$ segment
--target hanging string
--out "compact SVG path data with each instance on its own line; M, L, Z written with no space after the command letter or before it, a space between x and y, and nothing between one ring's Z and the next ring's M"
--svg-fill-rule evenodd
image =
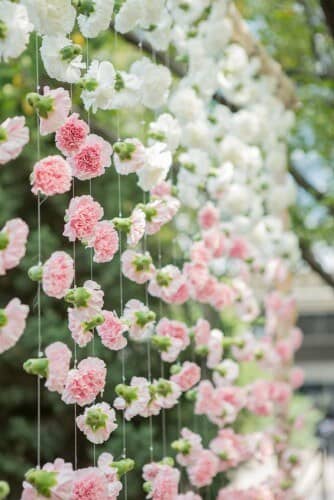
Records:
M122 243L122 235L120 230L119 233L119 274L120 296L120 300L119 304L120 308L119 314L122 315L124 307L124 296L123 275L121 267ZM125 416L125 412L123 412L122 419L122 458L127 459L127 429ZM121 175L117 172L118 200L118 215L121 219L123 215L122 188ZM125 347L121 351L121 376L122 384L126 384L125 354ZM116 129L117 141L120 141L120 126L119 111L115 110L116 120ZM123 479L124 499L127 500L128 496L128 491L127 474L124 474ZM114 30L114 46L115 52L117 52L118 46L118 36L116 30Z
M41 462L41 378L39 375L37 378L37 467L40 468ZM38 357L42 357L42 343L41 320L41 281L38 281L37 288L37 333L38 337L37 341L38 345ZM38 258L38 264L42 265L41 244L41 197L40 192L38 192L37 199L37 236ZM37 32L35 35L35 57L36 79L36 91L39 95L40 91L39 59L39 38ZM36 127L37 131L36 144L36 153L37 161L40 161L40 122L38 113L36 113Z

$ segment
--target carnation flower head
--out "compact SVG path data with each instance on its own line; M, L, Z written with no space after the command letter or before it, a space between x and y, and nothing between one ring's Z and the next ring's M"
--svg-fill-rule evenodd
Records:
M130 139L126 139L122 142L117 142L114 146L114 154L113 159L115 168L117 172L121 175L127 175L131 173L136 172L142 168L146 165L146 150L142 143L136 138L132 138Z
M141 81L140 93L141 101L145 107L152 109L156 109L164 105L168 97L170 85L172 81L169 69L162 65L158 65L151 62L148 58L145 57L133 63L130 69L130 73L136 75Z
M91 4L91 8L83 6L79 8L78 23L80 30L82 34L85 38L96 38L99 34L101 32L108 29L110 25L112 17L114 6L114 0L93 0L95 1Z
M97 263L101 263L110 262L114 256L117 252L119 247L119 238L118 233L113 225L112 221L99 221L95 226L93 235L88 239L87 244L87 248L94 248L94 255L93 260Z
M76 239L83 240L88 239L93 236L96 225L103 216L103 209L99 203L95 201L90 195L83 195L71 199L69 206L65 214L65 220L66 222L63 235L69 238L70 241L75 241Z
M107 109L112 109L113 105L113 101L115 94L115 84L116 72L111 62L105 61L100 62L96 60L93 60L85 76L83 77L82 82L83 89L81 94L81 98L84 104L86 110L92 109L95 114L98 109L106 110Z
M86 122L81 119L77 113L73 113L73 114L69 116L63 125L57 130L56 135L56 145L59 150L66 156L71 156L78 152L84 144L87 137L89 133L89 127Z
M38 112L40 120L40 134L43 136L57 131L60 126L64 124L71 108L71 100L68 91L60 87L55 89L51 89L46 85L43 90L43 95L35 93L28 94L27 99L30 105Z
M12 269L18 265L25 254L26 250L26 246L29 230L27 225L20 217L15 219L12 219L6 222L0 233L0 275L5 275L7 270Z
M76 12L70 0L21 0L28 10L29 18L32 22L36 31L40 34L45 35L66 34L71 32L75 23Z
M142 415L145 411L151 399L150 384L144 377L132 377L130 385L120 384L116 387L116 392L118 396L113 403L115 408L124 411L124 417L129 420L138 415Z
M94 500L109 499L108 484L108 480L104 475L98 468L94 467L90 467L85 469L78 469L74 474L73 484L71 494L71 500L83 500L85 499Z
M101 339L102 344L109 349L117 351L123 349L127 344L127 340L123 334L127 329L125 324L117 317L116 313L109 311L103 310L102 313L104 320L102 325L97 326L97 332Z
M106 377L106 367L104 361L95 357L89 357L79 362L77 368L72 369L68 374L64 391L61 399L67 404L72 404L76 403L80 406L84 406L93 402L100 392L101 394L104 389Z
M82 50L80 45L74 44L72 40L63 34L54 34L52 35L47 35L42 38L42 44L40 50L41 55L46 72L50 77L62 82L66 82L72 84L78 82L81 76L81 71L87 66L83 61Z
M102 402L85 409L84 413L76 418L76 422L78 427L86 436L89 441L95 444L101 444L109 439L111 433L117 428L115 411L111 408L109 404Z
M200 380L201 376L201 372L200 368L196 363L185 361L181 366L177 365L173 366L171 370L172 375L170 379L180 387L183 392L187 391L197 384Z
M208 450L203 450L198 453L196 461L188 467L188 473L191 484L199 488L210 485L218 471L218 467L219 461L215 454Z
M110 144L99 136L91 134L86 137L85 142L81 145L80 149L69 158L69 160L74 176L80 180L86 180L95 178L104 174L105 173L105 169L111 165L111 160L112 148Z
M24 5L18 5L7 0L3 0L1 5L0 20L0 62L2 59L6 62L10 59L19 57L26 47L28 43L30 34L34 27L33 26L29 19L27 11Z
M71 286L74 278L74 263L72 257L63 251L55 251L43 265L42 284L43 289L46 295L60 299L64 297Z
M31 177L32 191L35 194L41 193L46 196L52 196L58 194L62 194L70 190L72 181L72 173L71 168L68 162L58 155L52 155L54 156L49 156L37 162L34 167Z
M145 305L140 301L136 299L130 299L125 306L122 319L127 326L129 331L130 338L137 341L141 341L145 340L151 336L155 321L156 316L154 312L152 311Z
M172 303L181 304L187 300L189 295L185 279L180 270L176 266L168 265L158 270L157 269L155 276L150 281L148 288L149 293L154 296L158 297L168 303Z
M136 252L130 249L123 252L121 257L122 273L129 279L139 284L143 284L152 278L154 274L155 270L150 254L148 252L142 253Z
M68 463L65 463L63 459L57 458L54 462L45 464L42 468L30 469L25 475L25 480L23 483L23 491L21 496L21 500L38 500L42 498L60 498L67 499L71 498L71 494L74 474L72 464Z
M0 166L18 157L29 140L29 130L25 124L25 118L21 116L11 118L7 118L0 126ZM9 2L5 2L8 3L13 4Z
M64 343L60 342L56 342L49 345L45 350L45 354L48 362L47 373L47 379L45 385L50 391L55 391L62 395L70 366L70 362L72 354L68 347Z
M29 307L22 304L18 298L13 298L4 309L0 309L0 354L6 351L15 345L22 335L26 325L26 319L29 311Z

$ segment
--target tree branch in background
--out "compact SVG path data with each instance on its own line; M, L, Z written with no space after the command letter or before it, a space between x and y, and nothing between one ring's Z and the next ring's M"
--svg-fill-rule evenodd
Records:
M315 257L312 251L308 245L300 239L299 242L301 252L304 260L328 285L334 288L334 277L326 271L324 269Z
M330 32L333 38L334 38L334 0L320 0L320 3L325 16L326 22Z

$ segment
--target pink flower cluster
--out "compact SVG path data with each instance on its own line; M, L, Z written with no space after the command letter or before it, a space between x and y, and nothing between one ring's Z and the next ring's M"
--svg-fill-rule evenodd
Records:
M26 245L29 232L27 224L19 218L8 220L0 232L0 275L5 275L7 271L16 267L24 256L26 252Z

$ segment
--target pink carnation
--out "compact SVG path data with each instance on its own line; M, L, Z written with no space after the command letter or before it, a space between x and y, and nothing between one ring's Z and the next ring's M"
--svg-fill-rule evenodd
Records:
M201 346L205 346L208 344L210 337L211 328L209 323L207 320L200 318L197 322L194 328L195 342L195 343L197 347Z
M148 307L141 302L135 299L131 299L125 306L122 319L127 326L129 331L130 336L133 340L140 341L145 340L150 337L154 326L155 320L155 314L150 311Z
M116 171L121 175L127 175L131 173L136 172L145 166L147 162L146 150L142 143L138 139L132 138L134 139L126 139L123 143L119 143L120 149L124 149L123 155L118 149L117 144L115 149L113 158ZM127 147L130 151L126 152L125 151Z
M7 118L0 126L0 165L4 164L18 157L22 151L23 147L28 143L29 139L29 129L25 125L25 118L21 116L19 117Z
M152 484L152 490L148 498L151 498L155 500L173 500L177 497L179 480L180 480L180 472L175 468L173 468L168 465L162 465Z
M244 260L248 258L249 256L249 250L248 245L245 239L240 237L234 237L232 240L231 245L229 250L229 254L232 258Z
M72 174L70 166L67 161L57 154L53 156L49 156L41 160L35 164L33 172L31 176L32 192L35 194L41 193L46 196L52 196L58 194L62 194L70 190L72 179Z
M219 458L219 472L224 471L237 466L244 461L250 458L249 450L247 444L246 438L242 435L237 434L231 429L221 429L218 434L210 443L210 448Z
M90 467L85 469L80 469L75 472L72 491L71 494L71 500L96 500L109 499L108 485L108 481L104 474L97 468L93 467Z
M166 318L162 318L159 322L156 328L156 332L158 336L162 337L166 337L170 339L170 347L162 352L161 356L164 361L171 362L175 361L181 351L185 349L189 345L190 341L187 328L185 324L181 322L173 320L170 320Z
M123 349L127 344L127 340L122 334L126 331L126 327L123 322L119 319L115 313L108 311L102 311L104 319L104 323L97 327L97 332L101 339L102 344L109 349L117 351Z
M51 98L52 102L52 109L47 114L47 118L40 117L40 131L41 135L46 135L57 131L58 128L63 125L70 111L71 107L71 100L68 91L63 89L64 88L51 89L46 85L43 90L44 96Z
M180 433L181 439L171 444L173 448L174 448L179 452L176 457L178 463L183 467L187 467L196 462L198 454L203 450L202 439L200 435L195 433L191 431L187 428L183 428Z
M0 310L0 353L2 353L14 346L22 335L26 325L26 319L29 311L29 307L22 304L20 300L14 297L7 305L4 309Z
M72 404L76 403L80 406L84 406L93 402L99 393L102 393L104 389L106 378L106 367L104 361L95 357L88 357L80 362L77 368L70 370L66 382L65 388L61 399L67 404Z
M164 181L157 185L151 190L151 194L153 197L164 198L168 197L172 195L172 186L170 181Z
M147 252L143 253L139 253L129 249L124 252L121 257L122 269L123 274L129 279L139 284L143 284L152 278L154 274L155 270L150 254Z
M101 221L96 224L93 235L89 238L87 246L94 248L94 262L101 263L110 262L118 250L119 246L119 240L118 233L115 228L111 221Z
M268 416L272 413L273 409L273 403L271 397L271 383L267 381L263 380L258 380L252 384L249 388L249 393L247 403L247 408L253 413L260 416Z
M148 288L149 293L153 296L159 297L167 303L182 304L189 298L189 292L185 277L177 267L172 265L168 265L158 270L157 269L155 276L150 281Z
M48 260L44 263L43 268L42 286L46 295L60 299L64 297L71 286L74 278L74 263L72 258L65 252L61 251L57 251L52 254Z
M78 152L78 151L84 143L89 132L89 128L85 121L80 119L78 114L75 113L68 117L65 123L57 130L56 135L56 145L59 150L66 156L70 156Z
M7 221L7 222L0 233L0 275L5 275L7 270L14 268L18 265L25 254L26 250L26 246L29 230L27 225L21 218L18 218Z
M218 224L219 220L219 214L218 210L214 207L212 203L208 202L200 211L198 217L199 223L202 229L209 229Z
M121 395L116 398L113 403L115 408L119 410L124 410L124 415L127 420L131 420L132 418L145 412L148 405L151 399L150 389L150 385L148 381L143 377L132 377L130 384L130 386L125 386L128 388L133 389L134 395L131 399L127 399Z
M111 165L112 148L110 144L100 137L94 134L90 134L86 139L84 143L79 150L69 160L72 167L73 173L74 176L81 180L86 180L95 178L104 174L106 168Z
M70 366L70 362L72 354L68 347L64 343L60 342L56 342L49 345L45 350L45 354L48 360L47 380L45 385L51 392L55 391L62 395Z
M208 345L207 344L208 349L207 366L212 369L216 367L220 362L222 358L223 354L223 335L221 331L217 329L211 330Z
M176 500L202 500L202 499L199 495L195 493L190 491L190 492L185 493L183 494L179 494L176 498Z
M111 433L117 428L115 411L106 403L102 402L85 409L84 413L76 418L76 422L78 427L86 436L89 441L95 444L101 444L109 439Z
M130 229L127 235L127 241L128 245L132 247L136 246L143 237L145 233L145 215L143 211L139 208L135 208L130 216L130 220L131 224Z
M305 376L304 371L302 368L298 367L294 367L291 371L289 377L290 382L293 389L297 389L301 387L304 383Z
M68 308L68 326L72 336L73 340L81 347L85 346L94 338L93 328L90 328L86 325L92 320L94 316L97 316L98 312L95 314L91 312L88 308L82 308L78 309L74 308Z
M210 485L218 471L219 459L209 450L202 450L198 455L194 463L188 467L188 473L191 484L199 488Z
M158 232L161 228L164 225L171 221L179 209L180 203L176 198L170 197L165 199L156 199L149 203L143 206L143 210L146 216L146 234L152 235Z
M71 241L87 239L93 236L96 225L103 216L103 209L99 203L95 201L90 195L84 195L82 196L72 198L69 207L66 211L65 218L66 223L63 234L65 236Z
M62 499L72 499L71 493L72 489L74 473L71 463L65 463L63 459L58 458L52 463L48 463L43 466L41 470L44 471L53 473L57 483L49 487L49 491L51 500ZM23 481L23 491L21 496L21 500L40 500L42 497L34 486L27 481Z
M182 366L179 372L171 376L171 381L179 385L179 386L183 392L187 391L199 382L201 376L201 372L200 368L196 363L185 361Z

